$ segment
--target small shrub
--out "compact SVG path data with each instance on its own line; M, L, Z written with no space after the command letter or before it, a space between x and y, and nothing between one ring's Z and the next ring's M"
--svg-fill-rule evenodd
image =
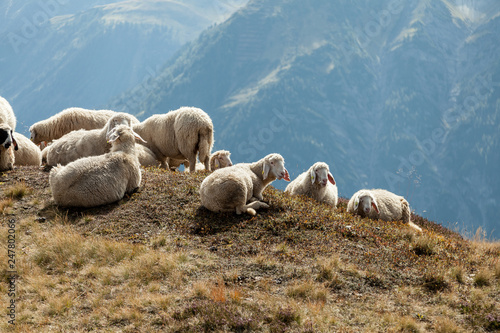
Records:
M26 195L30 194L33 190L27 186L24 182L19 182L17 183L16 183L11 186L7 187L4 191L5 196L10 197L8 198L19 200L23 198Z
M432 239L428 237L423 236L418 238L417 238L413 246L413 251L418 255L431 255L435 253L435 243Z
M489 279L489 275L487 272L483 271L480 271L474 278L474 286L478 287L482 287L489 286L490 284Z
M432 292L436 292L444 290L448 288L448 284L445 279L443 275L437 274L427 273L423 278L423 286L427 291Z
M455 267L451 270L450 274L453 279L459 283L462 284L464 283L464 273L462 268L460 267Z

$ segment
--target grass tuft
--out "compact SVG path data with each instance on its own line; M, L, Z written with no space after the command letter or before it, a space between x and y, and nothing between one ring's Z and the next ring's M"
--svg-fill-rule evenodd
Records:
M25 182L18 182L4 189L4 195L12 199L19 200L23 198L23 197L32 193L33 189L27 186Z

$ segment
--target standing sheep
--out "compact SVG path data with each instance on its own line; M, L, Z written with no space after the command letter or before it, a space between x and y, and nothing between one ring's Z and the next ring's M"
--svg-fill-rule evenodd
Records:
M380 189L376 189L368 190L364 189L355 193L348 202L347 209L348 212L372 219L380 219L386 221L396 221L401 220L406 223L411 227L419 231L423 231L420 227L416 225L410 220L411 214L409 205L406 199L386 190Z
M270 207L266 203L262 202L263 198L262 193L266 186L276 179L283 179L290 181L288 172L284 166L284 160L282 156L278 154L270 154L258 161L253 163L242 163L215 171L204 179L200 187L201 202L203 206L212 211L217 212L227 212L236 211L236 214L247 213L251 215L255 215L257 209Z
M106 123L116 112L109 110L88 110L86 109L73 107L66 109L47 119L37 122L30 127L31 139L37 145L44 141L48 143L59 138L72 131L82 129L89 130L102 128ZM134 120L133 123L136 124L140 122L135 117L131 116Z
M329 170L329 166L325 163L321 162L317 162L310 167L307 171L301 174L286 187L285 192L289 193L292 195L304 195L312 198L316 200L336 207L338 200L338 191L335 180Z
M16 119L13 111L10 105L7 100L0 96L0 171L12 170L14 165L15 159L14 150L18 149L17 143L14 137L13 133L15 129L16 125Z
M187 159L189 162L189 167L191 172L195 171L197 153L199 156L199 160L204 164L206 169L209 169L209 160L210 154L213 144L213 125L209 116L202 109L191 107L180 107L182 108L160 115L153 115L141 123L133 126L134 131L144 138L147 142L146 146L154 153L157 159L161 162L162 166L168 168L167 157L182 160Z
M55 201L58 205L74 207L93 207L111 203L120 200L127 193L131 193L139 187L141 180L141 172L139 162L135 150L135 138L142 140L129 126L121 125L114 129L108 138L112 145L111 152L103 155L82 158L70 163L66 166L58 166L52 169L49 176L50 187Z
M101 155L109 152L112 145L106 141L112 130L119 125L125 125L130 127L136 118L128 114L115 112L114 114L101 129L87 130L82 129L70 132L55 141L49 146L44 149L43 154L46 158L46 162L48 166L54 166L59 164L64 165L83 157Z
M15 160L15 165L29 165L40 166L42 161L42 153L38 146L37 146L29 139L23 135L19 133L14 133L17 142L18 150L14 150Z

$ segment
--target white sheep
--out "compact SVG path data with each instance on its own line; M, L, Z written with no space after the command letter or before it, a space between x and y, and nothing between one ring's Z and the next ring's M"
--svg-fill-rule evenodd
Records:
M251 215L255 215L257 209L270 207L266 203L262 202L263 198L262 193L266 186L276 179L281 179L290 180L288 172L284 166L284 160L282 156L278 154L270 154L258 161L253 163L242 163L216 170L204 179L200 187L201 204L208 209L215 212L227 212L236 211L237 214L246 213Z
M289 193L292 195L304 195L312 198L316 200L336 207L338 202L338 190L334 178L330 172L327 164L323 162L316 162L306 171L301 174L286 187L285 192Z
M136 153L138 157L141 166L146 167L159 167L161 163L157 160L155 155L150 149L145 146L141 145L136 145Z
M29 165L40 166L42 161L42 153L38 146L33 143L30 139L19 133L14 133L17 142L18 150L14 150L15 160L15 165Z
M233 165L233 164L230 158L231 153L226 150L220 150L211 154L209 159L210 171L214 171L218 169L227 167ZM180 160L169 158L167 158L167 162L171 170L176 171L181 164L185 165L186 171L189 166L189 162L186 160ZM196 170L205 170L205 165L198 162L196 165Z
M109 152L111 145L107 141L108 136L115 127L119 125L125 125L130 127L136 118L126 113L115 112L114 114L101 129L85 130L84 129L73 131L52 142L52 144L44 149L43 154L46 158L46 162L48 166L54 166L59 164L64 165L83 157L101 155Z
M16 118L12 109L8 101L1 97L0 98L0 171L12 170L15 162L15 158L14 151L18 149L17 143L14 137L13 133L15 129L16 125Z
M116 112L109 110L88 110L86 109L73 107L64 110L44 120L37 122L30 127L31 139L37 145L43 142L50 142L59 138L72 131L82 129L89 130L102 128L106 123ZM134 124L139 123L139 121L134 117Z
M160 115L153 115L141 123L133 126L134 131L144 138L147 142L146 146L153 152L164 168L168 168L167 156L169 157L181 160L187 159L190 165L189 168L191 172L195 171L196 162L196 158L199 153L199 160L204 164L206 169L209 169L209 160L210 154L213 144L213 125L209 116L202 109L191 107L180 107L182 108Z
M411 214L409 205L406 199L386 190L380 189L374 189L370 190L364 189L355 193L348 202L347 209L348 212L372 219L380 219L386 221L396 221L401 220L406 223L411 227L419 231L423 230L410 220Z
M52 169L49 176L50 186L55 203L62 206L77 207L93 207L111 203L122 199L126 193L131 193L139 187L141 180L141 168L135 150L135 138L142 140L129 126L121 125L113 130L109 137L112 147L110 152L104 155L85 157L72 162L65 166L57 166Z

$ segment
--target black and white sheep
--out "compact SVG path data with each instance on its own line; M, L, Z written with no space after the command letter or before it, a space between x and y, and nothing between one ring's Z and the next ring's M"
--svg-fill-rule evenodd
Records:
M316 162L306 171L301 174L286 187L285 192L289 193L292 195L302 195L310 197L316 200L336 207L338 202L338 190L334 178L330 172L328 164L321 162Z
M15 157L14 150L18 149L17 143L15 139L13 134L15 130L16 124L16 118L12 108L8 101L2 97L0 97L0 171L12 170L15 162Z
M167 157L182 160L188 159L189 163L189 168L191 172L195 171L196 161L197 154L199 156L199 160L204 164L206 169L209 169L209 159L214 140L213 137L213 124L211 119L203 110L193 107L181 107L180 109L159 115L153 115L139 124L133 126L134 131L146 140L147 144L144 144L154 153L156 157L161 163L162 167L168 168Z
M111 203L122 199L126 193L132 193L139 187L141 180L141 168L135 150L135 139L143 140L129 127L121 124L113 130L109 137L112 147L110 152L104 155L85 157L72 162L65 166L57 166L52 169L49 176L50 186L55 203L62 206L77 207L93 207Z
M270 207L266 203L262 202L263 198L262 193L266 186L276 179L281 179L290 180L288 172L284 166L284 160L282 156L278 154L271 154L254 163L242 163L216 170L204 179L200 187L201 204L208 209L215 212L232 212L236 211L237 214L246 213L251 215L255 215L257 209Z
M372 219L380 219L386 221L396 221L401 220L406 223L411 227L419 231L423 230L411 221L411 213L409 204L405 198L383 189L374 189L370 190L364 189L355 193L348 202L347 209L348 212Z

